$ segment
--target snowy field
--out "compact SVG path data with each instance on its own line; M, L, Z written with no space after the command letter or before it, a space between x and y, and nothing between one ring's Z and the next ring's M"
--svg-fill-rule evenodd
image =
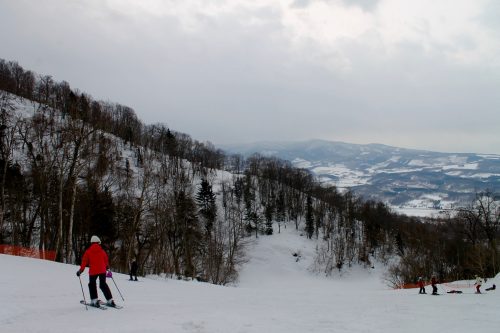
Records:
M356 269L342 275L328 278L314 275L308 271L314 255L314 243L298 235L289 224L288 230L270 237L261 237L251 245L249 261L242 271L239 283L235 286L225 287L196 282L180 281L155 277L142 278L139 282L131 282L126 275L114 274L114 278L126 301L122 301L112 281L108 280L116 302L125 306L122 310L110 309L103 311L92 308L87 309L78 303L82 296L79 280L75 275L77 266L5 255L0 255L1 278L0 287L0 333L31 332L210 332L239 333L374 332L394 333L407 332L423 332L486 333L500 332L500 290L475 295L472 288L462 290L464 294L446 294L446 286L440 286L440 296L418 295L417 290L390 290L381 279L383 267L367 270ZM87 270L82 276L85 292L88 299ZM487 280L486 286L500 282L500 278ZM292 253L300 253L298 262Z

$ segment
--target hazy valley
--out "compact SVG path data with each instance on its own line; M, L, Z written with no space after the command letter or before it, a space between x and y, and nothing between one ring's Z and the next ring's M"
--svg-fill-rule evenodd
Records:
M500 155L467 153L447 153L399 148L378 144L363 145L317 140L300 142L266 142L244 145L230 145L221 147L231 153L238 153L247 156L257 153L267 156L273 156L290 161L295 167L308 169L326 184L332 184L343 190L349 189L364 198L384 201L398 211L413 215L428 216L446 210L469 204L477 192L489 190L497 193L500 188Z

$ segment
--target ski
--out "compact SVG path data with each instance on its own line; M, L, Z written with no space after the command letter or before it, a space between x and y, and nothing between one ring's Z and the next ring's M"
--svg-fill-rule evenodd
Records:
M104 308L108 308L121 309L124 307L120 305L118 305L112 306L107 304L107 302L101 301L99 301L100 306Z
M107 310L107 307L102 307L104 306L97 307L93 305L82 300L81 299L80 304L85 305L92 308L104 310Z

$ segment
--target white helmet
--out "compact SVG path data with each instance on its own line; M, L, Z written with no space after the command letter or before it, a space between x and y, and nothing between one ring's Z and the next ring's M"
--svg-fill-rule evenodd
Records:
M99 243L100 245L101 241L96 235L93 235L91 238L90 242L93 243Z

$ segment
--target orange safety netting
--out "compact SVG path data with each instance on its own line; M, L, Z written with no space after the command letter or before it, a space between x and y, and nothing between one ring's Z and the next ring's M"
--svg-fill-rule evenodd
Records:
M55 251L47 250L41 250L32 248L28 248L19 246L7 245L0 245L0 253L4 254L11 255L26 257L42 259L54 261L56 256Z
M419 288L418 284L412 283L407 283L409 284L404 284L400 285L397 289L406 289ZM427 284L426 282L425 284Z

